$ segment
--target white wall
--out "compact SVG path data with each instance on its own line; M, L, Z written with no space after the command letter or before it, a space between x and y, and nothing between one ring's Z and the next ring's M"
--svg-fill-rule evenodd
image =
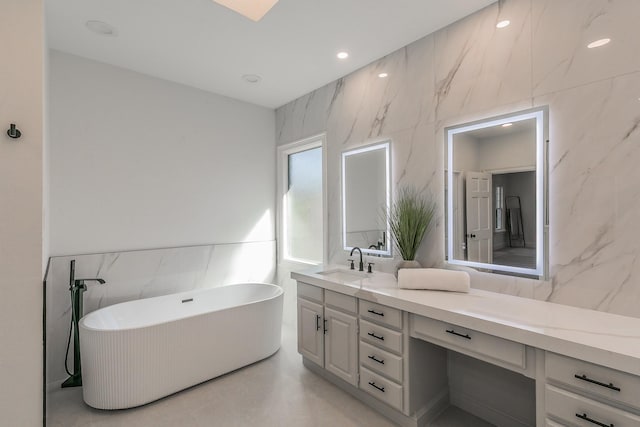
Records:
M203 244L274 240L275 161L274 111L268 109L52 50L50 80L51 96L51 254L60 255Z
M480 158L480 149L482 148L478 140L469 134L461 133L454 136L453 159L454 157L453 170L456 171L480 171L482 170L479 164ZM446 168L448 164L448 160L445 155L446 162L445 167ZM445 148L445 152L448 156L448 148Z
M0 27L0 121L0 340L0 368L3 384L0 388L0 424L8 426L36 426L42 424L42 319L43 171L43 81L44 59L43 7L42 0L5 0L0 3L0 14L3 18ZM11 140L5 133L10 123L16 123L23 134L20 140Z
M524 131L505 135L505 136L482 139L478 141L478 166L480 171L487 171L520 168L536 167L536 138L535 131L528 132Z

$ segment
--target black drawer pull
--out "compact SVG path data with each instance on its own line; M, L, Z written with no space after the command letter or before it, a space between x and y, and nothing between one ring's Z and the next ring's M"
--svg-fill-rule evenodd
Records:
M324 325L324 334L326 334L328 332L327 327L327 320L325 319L323 323Z
M460 333L456 332L452 329L453 330L446 330L446 332L457 336L465 338L471 340L471 338L468 334L464 334L464 335Z
M613 423L607 424L605 424L596 420L589 418L586 413L580 414L576 413L575 416L579 418L584 420L602 427L615 427Z
M373 314L376 315L384 317L384 313L382 312L378 312L374 310L370 309L369 308L368 312Z
M621 390L620 388L615 386L611 383L608 384L595 380L588 378L585 374L581 375L575 374L574 377L580 380L584 381L604 387L613 390L620 392Z
M377 386L375 383L376 382L368 382L368 384L380 391L384 393L385 391L384 387ZM607 425L606 427L608 427Z
M320 326L319 322L321 317L320 315L316 315L316 331L320 330Z
M384 341L384 337L382 336L378 336L374 333L373 332L369 332L368 335L379 340L380 340Z
M369 358L376 362L384 365L384 360L380 359L378 359L374 356L376 355L371 355L367 357Z

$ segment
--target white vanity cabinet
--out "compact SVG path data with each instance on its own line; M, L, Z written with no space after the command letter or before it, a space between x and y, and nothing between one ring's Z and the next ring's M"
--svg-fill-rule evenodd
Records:
M332 266L321 266L307 273L291 273L298 282L298 347L306 367L356 397L400 426L425 427L451 403L496 425L550 427L640 427L640 319L621 316L472 289L469 293L437 292L399 289L393 275L380 272L365 276L339 270Z
M399 310L364 300L359 300L360 326L360 369L361 375L360 388L368 393L399 411L403 410L404 348L403 312Z
M531 354L528 358L533 358L531 350L527 351L527 346L521 343L503 339L495 336L426 317L413 315L410 318L410 332L412 337L428 341L449 349L525 375L531 377L535 375L533 363L527 363L527 353Z
M317 303L300 298L298 298L297 310L298 312L298 351L306 358L321 366L324 366L324 346L323 317L323 308L322 304Z
M298 300L297 304L298 318L298 351L307 359L315 363L355 387L358 383L358 358L357 311L356 298L327 290L300 282L298 286Z
M399 425L415 427L424 425L442 411L447 404L448 395L446 381L446 352L441 348L419 341L410 344L408 325L408 312L317 286L298 281L298 351L302 355L305 366L372 406ZM419 374L411 379L410 371Z
M325 290L324 324L325 330L325 369L352 385L357 386L358 378L357 316L356 298L327 290Z
M545 361L545 408L549 422L567 423L571 425L588 426L595 426L636 427L640 426L640 377L602 366L550 352L546 352Z

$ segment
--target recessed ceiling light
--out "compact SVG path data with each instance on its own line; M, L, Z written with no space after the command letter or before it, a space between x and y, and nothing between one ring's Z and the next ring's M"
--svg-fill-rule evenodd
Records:
M507 27L510 23L510 21L508 20L503 20L499 22L496 25L497 28L503 28Z
M501 126L503 127L509 127L513 125L513 123L506 123Z
M242 74L242 79L249 83L257 83L261 81L261 76L254 74L244 74L243 76Z
M256 22L263 18L266 13L279 1L277 0L213 0L213 1L238 13Z
M95 33L100 35L111 36L116 36L117 32L115 28L109 24L102 21L92 20L88 20L90 21L86 21L85 25L87 29Z
M592 42L587 45L588 48L590 49L603 46L607 44L612 40L608 38L604 38Z
M342 51L337 54L337 58L342 59L344 59L348 58L349 55L348 52L344 51Z
M387 74L389 73L383 72L377 75L379 76L377 77L381 78L385 78L389 75Z

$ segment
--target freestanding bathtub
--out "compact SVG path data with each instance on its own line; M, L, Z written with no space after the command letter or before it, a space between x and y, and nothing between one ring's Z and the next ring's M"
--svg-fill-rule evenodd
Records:
M101 409L123 409L145 404L258 361L275 353L280 348L283 290L276 285L247 283L131 301L102 308L83 317L79 324L84 401L90 406Z

